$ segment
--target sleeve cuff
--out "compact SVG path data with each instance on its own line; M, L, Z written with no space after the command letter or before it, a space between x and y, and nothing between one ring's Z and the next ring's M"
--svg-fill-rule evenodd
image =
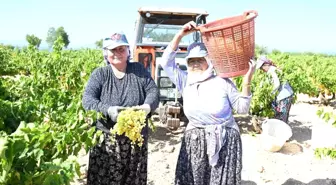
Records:
M250 100L252 97L252 93L248 96L240 95L241 98L248 99Z

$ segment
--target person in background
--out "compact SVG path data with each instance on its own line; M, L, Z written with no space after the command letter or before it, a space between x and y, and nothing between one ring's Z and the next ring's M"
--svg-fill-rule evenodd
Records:
M147 71L150 73L151 73L151 68L150 57L149 56L151 55L148 54L146 54L142 57L140 58L143 60L140 60L140 63L142 63Z
M187 72L178 68L175 62L175 59L179 43L184 36L196 30L191 29L196 26L195 22L189 22L177 33L165 50L160 64L165 72L183 95L183 100L184 112L189 121L182 140L180 152L178 157L175 175L175 185L237 185L241 183L242 160L242 143L238 126L233 116L233 109L239 114L247 114L249 109L252 95L250 90L251 82L255 69L255 63L251 60L249 69L243 78L243 85L242 92L238 91L234 83L228 78L222 78L215 75L213 66L210 59L206 48L204 44L195 42L188 46L187 65ZM177 73L177 80L175 80L175 70Z
M116 143L112 142L110 138L110 130L116 122L119 112L128 107L135 107L145 111L148 115L157 108L159 104L159 91L151 76L140 63L129 61L130 56L129 45L125 35L118 32L103 40L103 48L104 58L109 65L95 69L92 73L88 81L84 92L82 101L83 107L87 110L94 110L102 113L104 117L96 121L96 128L102 130L104 134L104 141L100 144L96 146L90 151L87 180L87 185L102 185L106 184L127 185L147 185L147 166L148 138L147 134L148 126L145 127L142 134L145 140L142 147L137 146L131 147L131 141L125 136L117 136Z
M293 100L294 94L294 92L288 81L286 81L282 83L281 82L277 73L281 72L273 62L264 55L263 55L258 58L256 68L262 70L268 74L271 75L273 83L273 92L271 93L277 93L275 100L272 102L272 106L275 113L275 119L279 119L288 124L288 120L289 114Z

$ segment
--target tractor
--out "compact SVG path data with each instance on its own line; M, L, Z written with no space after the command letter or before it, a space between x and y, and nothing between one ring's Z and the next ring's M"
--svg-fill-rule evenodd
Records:
M156 112L158 115L160 122L167 125L170 129L177 129L180 125L180 121L183 121L186 125L188 121L183 112L183 97L178 91L176 87L165 73L162 68L158 63L161 59L164 50L177 32L181 29L182 26L190 21L195 21L197 25L205 24L208 14L206 11L197 9L175 8L170 8L141 7L138 10L139 15L135 27L135 38L132 61L141 62L151 75L158 87L160 92L160 105ZM193 42L201 42L201 36L199 32L195 32L185 37L181 40L176 57L176 62L180 69L187 70L185 58L187 54L187 46Z

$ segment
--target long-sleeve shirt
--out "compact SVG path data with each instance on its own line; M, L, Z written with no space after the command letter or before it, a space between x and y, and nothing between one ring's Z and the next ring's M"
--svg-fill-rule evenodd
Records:
M197 84L188 85L188 73L178 68L175 62L176 51L173 51L168 45L163 55L160 63L166 74L174 83L183 96L183 103L184 111L189 121L189 123L186 130L198 127L206 128L212 135L215 132L220 132L225 139L225 127L235 128L239 132L238 127L234 120L232 110L235 110L239 114L247 114L249 109L252 95L248 96L244 96L239 92L234 84L231 80L226 78L224 79L217 76L214 76L207 80ZM223 144L221 139L217 139L219 137L214 135L215 138L209 139L209 142L217 142L220 149ZM177 70L177 81L175 78L174 71ZM217 143L209 143L209 145L215 144ZM211 147L207 149L211 151Z
M159 91L154 81L145 69L142 64L138 63L128 62L125 75L123 78L119 79L115 76L110 65L98 68L93 71L89 79L83 95L82 103L85 110L94 110L103 113L108 120L101 119L97 121L97 128L103 130L110 129L114 124L108 116L107 110L111 106L117 106L130 107L145 104L149 104L152 111L153 111L159 106Z

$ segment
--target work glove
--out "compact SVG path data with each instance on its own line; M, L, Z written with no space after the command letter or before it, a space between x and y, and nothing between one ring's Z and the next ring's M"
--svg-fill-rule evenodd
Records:
M142 110L146 112L146 115L148 115L151 111L150 105L148 104L144 104L139 106L134 106L133 108L137 110Z
M107 112L110 118L113 122L117 122L118 115L121 111L126 109L125 107L119 106L111 106L109 107Z

